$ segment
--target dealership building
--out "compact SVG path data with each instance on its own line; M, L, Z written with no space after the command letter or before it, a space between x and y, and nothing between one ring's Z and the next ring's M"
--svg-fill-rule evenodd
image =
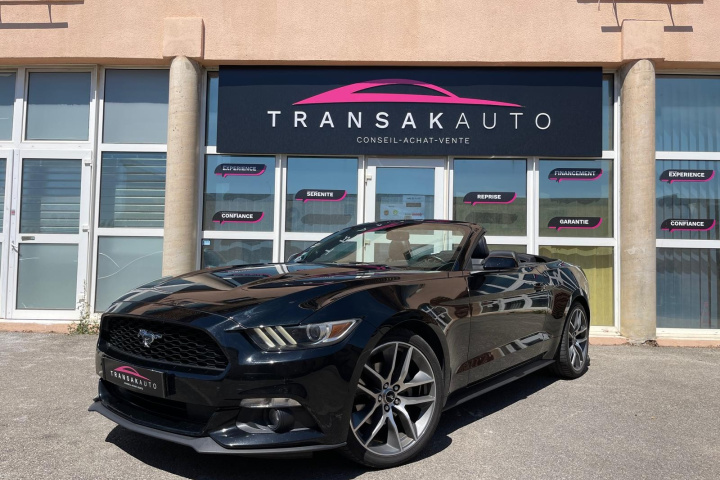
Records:
M720 340L718 263L720 235L720 4L701 0L631 0L477 1L216 1L0 0L0 322L17 328L30 323L59 323L79 318L84 307L99 313L126 290L159 277L211 266L283 261L332 232L357 223L398 219L451 219L483 224L491 248L546 255L581 265L591 283L591 334L642 341L657 338Z

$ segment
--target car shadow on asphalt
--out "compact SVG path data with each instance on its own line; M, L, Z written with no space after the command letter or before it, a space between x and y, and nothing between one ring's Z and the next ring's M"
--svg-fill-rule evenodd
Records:
M116 425L105 439L141 462L172 474L191 479L223 479L256 478L261 476L265 479L314 479L320 476L325 479L350 480L365 473L367 469L352 462L336 452L320 452L311 457L284 459L253 458L228 455L218 455L200 454L188 447L150 438ZM451 433L473 424L524 399L556 382L558 378L542 369L518 381L495 390L443 413L439 426L431 442L413 462L430 457L450 447L452 442Z

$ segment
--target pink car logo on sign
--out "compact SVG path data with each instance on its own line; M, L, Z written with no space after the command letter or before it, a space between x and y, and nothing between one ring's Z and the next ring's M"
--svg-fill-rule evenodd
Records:
M127 366L123 366L116 368L114 371L122 373L136 377L145 380L150 381L150 379L139 374L134 368Z
M508 107L523 107L518 104L488 100L459 97L445 89L425 82L409 79L377 79L353 84L333 89L297 102L293 105L324 104L351 103L416 103L439 104L478 105ZM443 96L437 95L404 94L378 93L363 93L362 90L377 87L391 85L411 85L425 88L443 94Z

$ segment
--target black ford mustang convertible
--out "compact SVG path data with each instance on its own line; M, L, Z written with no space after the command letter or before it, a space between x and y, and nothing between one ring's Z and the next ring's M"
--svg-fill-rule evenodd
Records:
M577 378L587 371L589 322L588 283L581 269L564 261L508 251L488 251L483 228L474 224L445 221L387 221L350 227L325 238L286 263L212 268L154 282L135 289L116 301L102 317L96 360L100 393L90 408L132 431L193 447L197 452L257 455L286 455L339 448L354 460L373 467L397 466L418 454L429 441L440 420L442 411L548 365L561 377Z

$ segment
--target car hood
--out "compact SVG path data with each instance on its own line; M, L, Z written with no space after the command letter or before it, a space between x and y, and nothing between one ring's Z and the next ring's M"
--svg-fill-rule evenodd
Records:
M213 268L190 273L176 277L163 279L137 288L120 298L107 312L137 315L147 314L148 308L140 308L149 304L160 306L167 316L168 307L175 307L180 310L209 314L233 321L238 327L247 328L269 324L278 325L298 324L318 310L338 299L357 291L389 283L423 282L433 278L447 278L448 272L406 270L370 265L339 265L288 263ZM196 319L197 315L181 315L176 311L173 320L179 321Z

